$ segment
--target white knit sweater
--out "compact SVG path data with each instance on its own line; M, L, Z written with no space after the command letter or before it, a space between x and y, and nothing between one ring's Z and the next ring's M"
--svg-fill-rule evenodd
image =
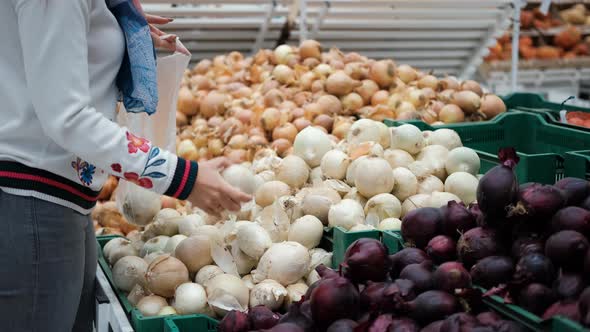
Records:
M36 197L69 207L85 214L90 211L103 184L109 174L124 178L159 193L186 199L192 188L197 174L197 165L151 145L148 141L134 135L115 123L117 91L115 80L124 52L125 41L119 25L106 6L105 0L1 0L0 5L0 39L3 45L0 49L0 188L9 193Z

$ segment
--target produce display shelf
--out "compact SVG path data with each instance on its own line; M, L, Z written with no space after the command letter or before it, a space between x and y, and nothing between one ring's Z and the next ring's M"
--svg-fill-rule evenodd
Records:
M490 121L449 124L433 127L428 125L421 121L403 121L385 120L385 125L394 126L409 123L416 125L422 130L435 130L441 128L446 128L454 130L459 134L464 145L473 149L477 152L481 160L481 166L480 173L484 173L500 163L497 154L499 149L505 147L515 147L521 160L515 170L521 183L536 182L551 184L564 177L564 157L567 152L590 150L590 132L578 129L568 128L548 123L541 115L518 111L502 113ZM585 177L585 173L575 174L569 176Z
M519 323L529 329L533 331L568 332L577 332L588 331L578 323L561 316L557 316L550 319L544 320L538 316L516 305L507 303L499 296L494 295L484 297L483 302L490 308L502 315L510 319ZM394 231L383 231L383 243L389 249L390 255L404 248L404 242L400 232ZM485 293L485 289L481 288Z
M509 109L540 114L548 121L553 124L574 129L590 130L590 128L588 128L560 122L560 111L564 110L569 111L574 111L590 113L590 108L581 107L565 103L563 104L546 101L541 95L530 93L514 93L504 97L503 99Z
M432 70L436 73L467 77L475 72L494 41L510 24L511 0L280 0L232 0L223 2L207 0L144 0L144 10L149 13L176 18L164 27L166 32L177 34L193 55L193 62L232 51L238 51L250 56L262 48L274 48L288 19L293 23L285 43L296 45L302 40L310 38L318 40L325 48L336 47L345 52L357 52L372 58L394 58L397 62L409 64L424 70Z

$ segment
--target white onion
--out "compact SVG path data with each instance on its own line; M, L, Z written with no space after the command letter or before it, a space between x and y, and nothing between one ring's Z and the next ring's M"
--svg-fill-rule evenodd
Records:
M205 287L209 303L217 315L223 316L228 312L232 310L238 310L242 311L248 309L249 297L249 290L245 283L238 277L230 274L221 274L208 281Z
M259 283L254 286L250 293L250 306L254 307L258 305L263 305L272 310L278 310L282 305L284 300L288 293L285 287L274 280L270 279L266 279Z
M131 291L136 284L145 285L145 274L149 265L141 258L136 256L126 256L118 260L112 269L113 281L116 287L122 291L127 292Z
M243 225L238 228L237 233L238 246L245 254L255 259L259 259L272 244L272 240L266 230L260 225L256 223L249 223Z
M178 223L175 218L179 217L180 213L174 209L166 208L158 212L154 217L152 223L148 224L145 229L142 233L142 240L146 241L156 236L162 235L167 236L172 236L178 233Z
M420 161L416 161L412 163L406 167L415 175L419 182L421 181L427 177L432 175L433 171L431 167L426 162Z
M402 167L393 168L394 186L391 193L401 201L402 201L411 196L416 194L418 190L418 182L417 178L409 169Z
M392 169L399 167L406 167L415 161L411 154L406 151L399 149L385 149L384 152L383 158L388 161Z
M127 189L123 195L123 199L117 199L117 204L125 219L129 222L140 226L144 226L151 222L156 214L161 210L161 199L160 194L142 188L132 183L126 183Z
M455 172L447 177L444 186L444 191L454 194L459 197L464 204L468 205L475 201L476 201L476 193L479 181L475 176L469 173L465 172Z
M369 198L378 194L391 192L394 186L394 180L392 170L389 164L385 159L374 157L369 157L369 158L362 160L357 167L362 171L357 171L355 175L355 185L360 193L365 197Z
M429 137L429 141L431 145L443 145L449 150L462 146L461 140L458 134L454 131L450 129L445 128L441 128L434 131Z
M375 227L371 225L363 224L358 224L354 226L348 231L352 232L367 231L375 230Z
M319 166L321 162L321 160L325 153L332 149L332 142L328 135L322 131L311 126L308 126L298 133L293 144L293 153L297 156L301 157L312 168Z
M182 315L193 314L200 314L205 313L208 306L207 299L207 295L203 286L196 283L187 282L180 285L176 288L174 300L174 307L177 312Z
M425 207L427 201L430 197L430 195L428 194L417 194L407 198L402 204L402 217L406 215L409 212L413 210L418 208Z
M443 206L446 206L448 202L453 200L459 203L461 202L461 199L457 196L451 193L434 191L428 199L425 204L426 207L430 207L439 208Z
M319 219L312 215L306 215L294 221L291 225L288 236L288 241L298 242L304 246L309 249L316 247L319 244L323 234L323 224Z
M274 57L277 63L280 64L287 64L291 58L295 55L291 46L283 44L284 45L280 45L274 49Z
M331 206L340 202L341 200L340 194L331 188L323 187L318 187L314 188L311 188L307 194L304 197L301 204L302 213L315 216L319 219L321 223L326 224L328 223L328 214Z
M397 231L401 231L401 225L402 221L400 219L396 218L389 218L382 220L377 227L377 229L382 231L386 230Z
M476 152L470 148L462 147L453 148L449 153L445 166L448 174L451 174L457 172L465 172L469 173L473 175L477 175L479 171L480 167L480 159Z
M252 275L250 274L248 274L244 276L243 275L242 280L246 285L250 291L254 288L255 284L254 284Z
M306 283L309 286L322 279L321 278L316 270L312 270L305 276Z
M260 214L256 217L256 221L266 230L274 243L284 241L288 238L288 230L290 225L290 221L289 217L285 211L280 204L279 199L273 204L264 208Z
M431 176L428 176L418 183L418 194L430 194L436 191L443 191L444 189L444 185L442 181L437 177L433 175L429 175Z
M131 290L127 296L127 300L134 306L137 306L138 302L143 298L148 295L149 295L149 291L148 291L142 286L138 284L136 284Z
M310 263L310 256L308 251L305 247L298 243L289 241L289 242L274 243L265 253L261 258L257 267L252 273L254 282L260 282L266 279L272 279L278 282L284 286L295 283L300 279L308 272Z
M303 296L304 296L308 289L308 287L305 283L301 282L300 282L293 284L286 287L287 292L287 296L285 298L284 303L284 307L287 309L290 304L300 301Z
M259 206L264 207L268 206L274 203L276 199L280 197L290 195L291 189L288 184L280 181L269 181L260 186L256 192L255 197L256 202Z
M416 154L423 148L424 144L424 139L420 130L415 125L405 124L398 127L391 127L391 141L390 148L395 149L401 149L406 151L412 154Z
M381 146L385 149L389 148L391 143L391 132L389 128L383 122L377 121L376 121L379 128L380 140L378 141Z
M115 238L106 243L103 249L103 254L108 262L113 266L120 258L127 256L137 256L138 252L137 251L130 241L124 238L120 237L121 238Z
M305 161L300 157L296 155L289 155L281 161L275 170L276 175L276 179L285 183L294 188L300 188L307 182L309 175L309 168Z
M370 119L359 119L352 124L347 134L346 141L353 146L355 146L361 143L370 141L379 143L381 140L381 128L378 122Z
M362 161L368 158L367 156L362 156L352 161L347 170L346 175L346 181L349 185L353 186L355 185L356 171L357 168L361 161Z
M326 179L334 179L341 180L345 178L347 169L351 162L351 161L347 154L339 150L334 149L327 152L323 157L320 165L322 173Z
M393 195L388 193L382 193L384 194L379 194L371 198L367 203L364 208L364 212L366 216L366 224L374 227L378 226L380 221L389 218L399 218L401 214L401 204L399 200Z
M188 237L192 235L200 225L201 226L205 225L205 221L203 217L199 214L192 214L184 216L178 217L178 229L179 233Z
M162 251L156 251L151 253L150 253L142 258L145 260L148 265L150 264L157 258L162 255L163 255L167 254Z
M165 253L173 253L180 242L181 242L188 237L186 236L181 234L177 234L177 235L172 236L167 242L165 247L163 251Z
M246 167L242 165L232 165L223 171L222 175L225 180L231 185L238 188L243 192L251 195L255 193L256 187L256 180L253 173Z
M314 270L317 266L322 265L326 265L324 266L328 267L332 265L332 260L333 254L332 252L328 252L325 250L321 248L314 248L309 251L311 257L310 270Z
M343 198L344 199L349 199L353 200L357 202L362 206L366 205L367 201L368 201L367 198L366 198L358 192L357 188L353 187Z
M169 241L170 237L166 236L158 236L151 239L146 242L145 243L141 251L141 256L144 257L149 254L155 252L163 252L166 247L168 241Z
M143 316L147 317L156 316L162 309L168 305L166 299L160 296L154 295L150 295L142 298L137 304L137 308Z
M215 265L206 265L201 268L198 272L195 277L195 282L203 286L206 286L206 283L217 275L224 274L223 270L217 266Z
M176 315L179 313L171 306L164 306L157 314L157 316L165 316L172 315Z
M449 151L447 148L441 145L430 145L423 148L421 152L418 155L416 159L425 163L428 164L433 171L433 175L437 176L439 179L443 180L446 178L447 174L445 166L445 163L448 157Z
M348 230L349 229L358 224L362 224L365 219L363 208L357 201L350 199L343 199L342 201L334 205L330 208L328 218L330 227L342 227Z
M320 166L313 168L310 173L309 180L308 178L308 183L313 184L317 182L324 181L325 179L322 170Z
M182 241L175 249L175 257L185 264L191 274L197 273L202 267L210 264L214 261L211 255L211 247L209 237L202 235L194 235Z

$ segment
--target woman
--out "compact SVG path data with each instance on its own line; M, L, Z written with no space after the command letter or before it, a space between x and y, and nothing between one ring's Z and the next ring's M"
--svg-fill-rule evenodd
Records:
M103 0L2 0L0 4L0 38L3 43L0 52L0 233L0 325L2 331L92 331L94 281L96 265L96 247L92 222L88 215L108 174L126 179L158 193L186 200L210 213L217 213L224 209L235 210L251 198L228 185L218 173L226 165L223 159L197 165L156 147L113 122L118 91L114 82L124 57L125 41L121 28ZM152 28L152 35L159 46L172 47L175 36L161 38L162 32ZM167 19L148 17L153 22L161 23Z

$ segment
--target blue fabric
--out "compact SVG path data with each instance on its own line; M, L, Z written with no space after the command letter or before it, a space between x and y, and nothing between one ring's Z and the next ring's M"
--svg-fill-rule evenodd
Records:
M126 48L121 67L117 76L116 83L122 95L122 100L127 112L140 113L144 112L150 115L156 112L158 100L156 66L156 54L151 37L148 23L141 13L137 10L130 0L106 0L109 8L117 20L124 33L126 42Z

